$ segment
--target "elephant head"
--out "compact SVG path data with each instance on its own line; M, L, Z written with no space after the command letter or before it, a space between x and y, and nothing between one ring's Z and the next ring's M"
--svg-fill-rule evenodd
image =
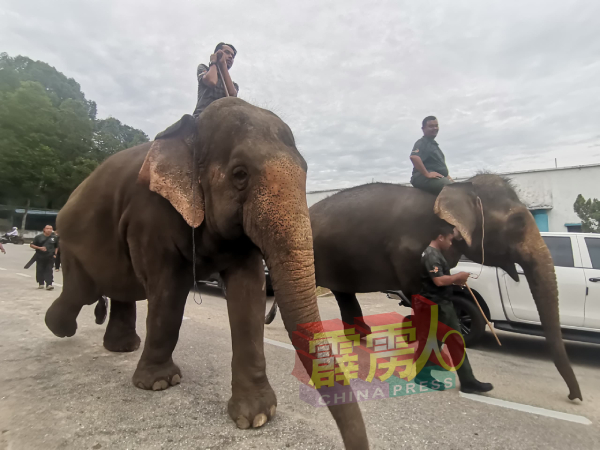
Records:
M473 261L502 268L517 282L519 278L515 264L519 264L523 269L532 293L556 367L568 386L571 400L582 397L578 383L569 361L563 341L559 319L558 288L552 258L532 215L520 200L508 181L497 175L489 174L482 174L474 177L467 182L453 184L445 187L436 200L434 210L438 216L456 227L464 239L455 243L455 247Z
M200 227L202 237L211 236L211 242L237 240L246 237L261 251L270 271L274 290L279 302L283 319L290 338L298 324L320 322L316 296L312 235L306 199L306 182L307 164L298 151L290 128L278 117L269 111L255 107L237 98L226 98L214 102L196 119L186 115L177 123L157 136L149 151L138 178L140 182L148 184L151 190L166 198L192 228ZM355 448L352 442L366 444L366 434L358 406L354 403L347 408L331 407L331 411L339 426L348 448Z

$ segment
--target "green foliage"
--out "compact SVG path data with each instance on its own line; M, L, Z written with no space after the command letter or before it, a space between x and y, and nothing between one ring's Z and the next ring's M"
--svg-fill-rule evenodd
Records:
M122 123L117 119L110 117L106 119L96 121L94 136L94 142L97 149L103 154L108 156L124 149L132 147L148 141L147 135L140 130L135 129Z
M97 106L95 102L86 99L78 83L73 78L68 78L46 63L19 56L12 58L3 52L0 56L0 203L24 204L30 199L32 206L58 208L66 201L70 193L107 157L126 148L148 141L148 137L141 131L128 126L111 117L100 120L96 119Z
M600 201L597 199L590 199L586 200L581 194L579 194L574 204L574 210L581 220L582 222L582 231L585 232L600 233Z

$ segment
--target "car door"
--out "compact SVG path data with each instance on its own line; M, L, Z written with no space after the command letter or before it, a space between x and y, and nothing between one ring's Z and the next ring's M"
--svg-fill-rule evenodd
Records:
M586 283L583 269L581 265L581 260L576 236L543 236L553 258L559 293L559 310L561 326L583 326L586 295ZM516 319L526 321L540 323L539 315L522 268L518 267L520 281L516 282L506 274L504 274L504 281L511 309Z
M582 236L578 236L579 244L582 251L582 262L584 269L584 273L587 285L587 295L585 305L585 313L584 326L588 328L600 329L600 237Z

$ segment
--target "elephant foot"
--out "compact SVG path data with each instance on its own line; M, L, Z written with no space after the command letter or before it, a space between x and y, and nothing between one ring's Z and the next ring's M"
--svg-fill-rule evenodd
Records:
M275 416L277 404L276 395L271 387L267 382L266 387L253 389L248 389L247 391L233 394L228 403L228 413L239 429L257 428L261 427Z
M132 352L138 349L140 345L141 341L140 337L134 332L123 333L119 334L115 333L110 333L109 335L108 330L104 337L103 344L106 349L112 352Z
M74 318L66 309L61 307L57 302L54 302L47 311L45 317L45 322L48 328L58 337L72 337L76 332L77 328L76 315Z
M133 384L140 389L157 391L158 390L164 390L171 386L174 386L180 383L182 375L179 367L171 361L161 365L151 365L142 367L138 366L132 378Z

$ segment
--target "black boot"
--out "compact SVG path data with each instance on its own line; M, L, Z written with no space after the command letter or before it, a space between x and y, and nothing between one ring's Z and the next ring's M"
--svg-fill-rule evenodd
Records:
M474 379L475 380L465 383L461 383L460 391L466 393L483 393L491 391L493 389L493 385L490 383L484 383Z

